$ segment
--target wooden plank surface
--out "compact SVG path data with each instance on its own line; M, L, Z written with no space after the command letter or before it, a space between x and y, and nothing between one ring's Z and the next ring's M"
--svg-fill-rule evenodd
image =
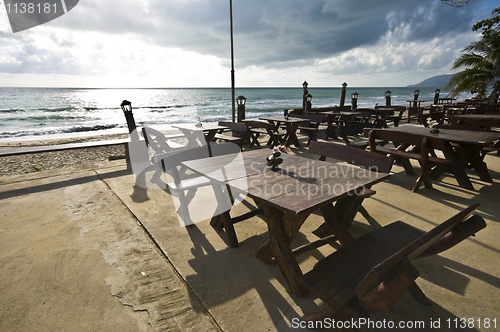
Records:
M266 202L279 210L295 214L306 213L351 194L357 189L361 190L383 180L390 175L383 173L372 172L354 166L342 165L299 157L294 155L282 154L283 162L275 172L267 164L265 158L271 153L266 149L240 153L243 159L241 166L245 168L245 173L238 169L238 162L227 168L225 174L215 171L235 156L223 156L185 162L185 166L195 171L211 177L218 181L226 180L229 185L237 189L246 191L250 197Z
M400 131L424 136L429 137L434 137L441 138L446 141L451 142L470 144L476 144L485 145L497 140L500 139L500 132L487 132L466 130L462 130L440 129L438 133L431 133L429 128L417 126L400 126L398 127L394 127L383 129L385 130L396 131Z

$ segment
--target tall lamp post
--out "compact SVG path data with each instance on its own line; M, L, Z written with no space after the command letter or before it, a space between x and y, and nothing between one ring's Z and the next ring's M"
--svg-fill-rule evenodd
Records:
M231 75L232 107L232 122L235 122L235 84L234 65L234 60L233 39L233 29L232 8L232 0L230 0L230 31L231 51Z
M236 99L238 107L237 120L237 122L240 122L245 119L245 108L246 98L240 95Z
M391 106L391 93L393 93L389 90L388 89L385 93L386 102L386 106L389 106L387 107Z

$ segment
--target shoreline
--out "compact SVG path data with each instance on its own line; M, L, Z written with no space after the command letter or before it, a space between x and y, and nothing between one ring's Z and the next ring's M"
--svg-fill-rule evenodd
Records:
M109 161L110 156L125 156L125 145L115 146L93 147L72 150L33 153L31 154L8 156L0 157L0 176L6 176L38 172L37 169L42 171L96 164ZM129 132L122 133L79 136L72 136L56 138L45 138L4 142L0 142L0 150L7 149L27 147L56 145L106 140L120 139L129 137ZM180 132L176 129L172 128L167 130L160 130L165 134L172 134Z

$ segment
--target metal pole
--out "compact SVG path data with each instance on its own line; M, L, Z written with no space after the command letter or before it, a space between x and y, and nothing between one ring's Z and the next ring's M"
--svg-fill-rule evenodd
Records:
M232 0L230 0L230 28L231 48L231 79L232 99L232 122L235 122L235 88L234 61L233 40L233 29L232 8Z

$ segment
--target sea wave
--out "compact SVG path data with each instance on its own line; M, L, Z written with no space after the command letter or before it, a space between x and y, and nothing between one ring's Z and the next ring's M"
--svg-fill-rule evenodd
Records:
M0 133L0 139L15 138L37 137L44 136L56 135L60 134L83 133L90 133L100 131L105 131L113 129L119 129L125 127L117 124L115 125L106 125L84 126L75 126L67 129L63 129L59 128L55 129L44 128L42 127L46 124L42 124L35 129L14 131L9 132L5 131Z
M105 130L113 129L115 128L122 127L122 125L115 124L111 124L109 125L104 125L84 126L75 126L71 128L65 129L63 129L59 132L64 133L70 133L87 132Z
M0 109L0 113L11 113L24 112L27 110L15 108L13 109Z
M65 107L51 108L39 108L38 110L45 112L58 112L71 111L77 109L77 108L70 106L69 107Z
M44 115L40 116L33 116L17 117L13 117L3 118L2 121L28 121L59 120L75 120L82 119L82 120L86 119L86 117L80 116L76 116L56 115Z

